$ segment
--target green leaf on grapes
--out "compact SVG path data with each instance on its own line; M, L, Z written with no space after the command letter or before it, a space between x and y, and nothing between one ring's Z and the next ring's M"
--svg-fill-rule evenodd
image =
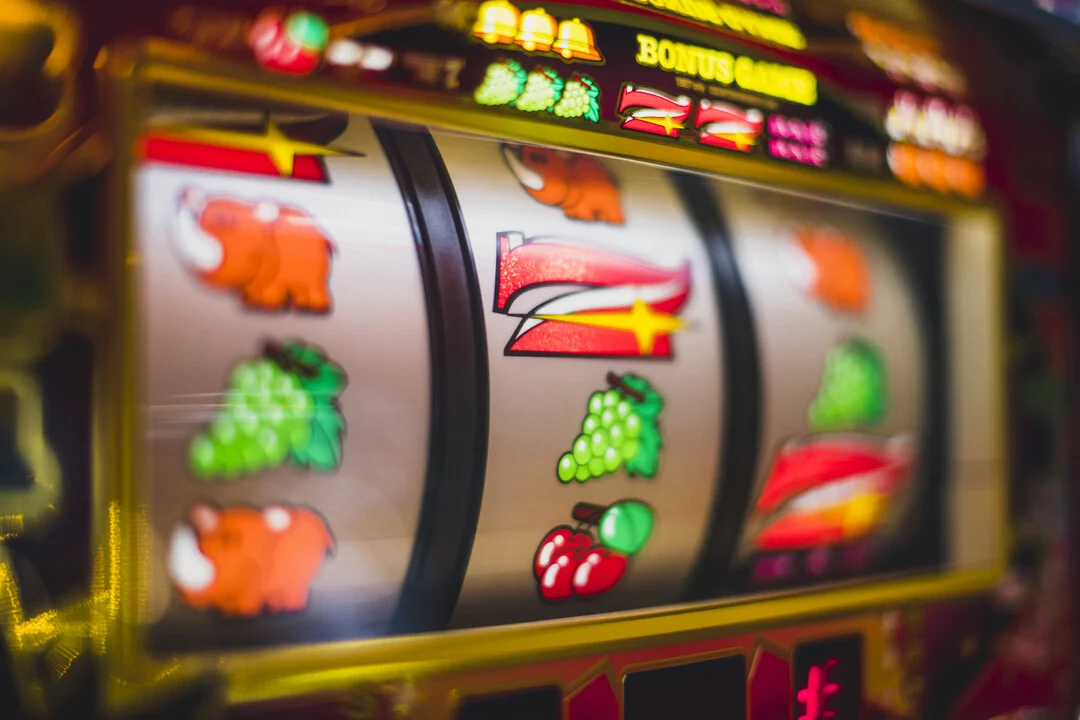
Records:
M342 443L345 430L344 419L333 403L319 401L317 405L312 420L310 437L307 443L292 448L290 460L298 466L319 470L331 471L339 467L342 456Z
M313 371L313 375L297 374L297 378L303 387L314 396L317 400L323 398L332 399L344 388L347 379L343 369L338 365L329 360L323 351L315 346L298 343L286 343L284 347L286 355L291 359L308 367Z
M587 120L596 123L599 121L599 107L597 101L591 98L589 107L584 116Z
M626 374L621 377L623 383L641 395L642 399L631 397L627 398L634 410L643 420L651 419L655 422L664 407L664 401L662 397L647 380L632 374Z
M599 121L599 104L598 100L600 92L598 88L591 78L587 77L582 77L581 79L586 88L586 92L590 99L589 107L583 117L595 123Z
M628 474L633 477L642 476L650 479L654 478L658 470L660 453L663 443L662 437L655 417L649 417L641 416L642 426L641 433L638 439L638 452L626 462L625 467Z
M641 424L641 431L638 440L638 450L625 464L626 471L632 476L655 477L658 470L659 458L663 443L659 425L659 416L665 405L663 398L646 379L632 374L624 374L621 379L621 383L636 392L637 397L627 394L626 399L630 403L633 413L639 417Z

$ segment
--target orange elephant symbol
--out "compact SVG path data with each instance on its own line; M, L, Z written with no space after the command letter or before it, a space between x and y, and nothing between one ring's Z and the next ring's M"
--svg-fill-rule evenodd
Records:
M194 609L216 608L223 615L249 617L257 615L265 609L274 612L296 612L307 607L311 587L327 557L334 549L334 541L322 517L311 509L282 505L272 505L262 509L244 506L234 506L222 509L206 503L198 503L190 510L187 520L178 525L172 535L168 562L170 575L183 603Z
M871 294L871 281L869 264L860 245L838 231L826 228L804 227L798 229L786 249L785 260L792 278L801 289L810 294L828 307L840 312L859 313L865 311L869 303Z
M598 161L590 156L552 149L529 146L515 147L504 144L503 153L509 167L528 194L542 204L560 207L568 218L592 222L597 221L620 225L625 223L619 192L611 175Z
M181 194L173 239L173 248L185 266L205 283L218 289L239 292L248 307L272 311L291 309L322 313L331 311L329 280L333 244L310 216L302 210L269 202L248 202L225 196L206 197L201 191L189 188Z

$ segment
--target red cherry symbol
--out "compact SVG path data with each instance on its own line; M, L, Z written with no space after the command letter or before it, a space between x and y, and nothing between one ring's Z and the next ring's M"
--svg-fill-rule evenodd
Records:
M534 573L537 578L541 578L546 568L550 565L556 554L564 550L578 550L590 547L592 543L591 537L585 533L576 532L568 526L559 526L550 531L541 542L534 558Z
M271 12L262 14L253 24L248 36L249 44L260 59L268 54L269 47L282 37L284 31L282 18L279 14Z
M304 48L298 43L289 38L285 31L283 21L279 14L269 13L256 20L249 34L249 43L253 50L257 61L264 66L271 69L303 75L309 73L316 68L320 60L320 54Z
M543 598L550 601L561 601L572 597L574 591L572 585L576 570L579 566L579 550L575 549L559 550L552 556L550 562L538 577L540 592Z
M320 57L317 53L297 47L297 53L289 58L288 64L280 64L279 69L296 74L305 75L313 71L318 65L320 61Z
M625 573L627 566L627 557L606 547L594 547L585 552L574 572L572 586L575 593L582 597L591 597L605 592L614 586Z

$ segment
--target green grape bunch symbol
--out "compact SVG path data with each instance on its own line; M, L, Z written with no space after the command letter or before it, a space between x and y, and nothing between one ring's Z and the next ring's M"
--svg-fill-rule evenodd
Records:
M534 70L528 74L523 92L513 103L516 108L524 112L539 112L550 111L560 99L563 89L564 83L557 73L553 70L541 67Z
M825 371L819 391L808 409L808 424L817 431L832 431L879 425L884 420L887 409L887 391L885 366L881 353L872 345L863 339L851 339L833 347L827 354Z
M286 463L308 469L332 471L340 465L345 424L338 403L338 397L347 382L342 369L328 359L320 349L300 343L267 342L261 357L241 361L233 367L223 401L210 425L192 440L188 449L188 466L202 480L235 479L278 467Z
M556 116L563 118L578 118L583 117L592 122L599 122L599 90L591 78L575 75L564 86L561 98L553 107L553 111Z
M565 82L554 69L539 66L529 73L514 59L502 59L487 66L483 80L473 93L473 99L479 104L489 106L509 106L523 112L535 113L552 112L558 117L566 119L582 118L595 123L599 121L599 102L600 90L591 78L577 74Z
M582 483L616 472L623 466L631 477L654 478L658 470L660 453L663 443L659 425L659 417L664 407L664 401L647 380L631 374L621 375L609 372L606 379L610 388L590 394L587 404L587 411L581 426L581 431L572 444L571 449L559 458L556 469L557 478L565 484L575 480Z
M519 63L511 59L507 59L489 65L484 78L474 93L474 100L479 104L493 106L510 105L521 95L526 85L526 72Z

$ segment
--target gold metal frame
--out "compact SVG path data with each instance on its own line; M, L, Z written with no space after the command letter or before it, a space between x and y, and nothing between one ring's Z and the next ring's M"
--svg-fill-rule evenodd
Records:
M142 703L198 674L221 671L227 677L229 702L253 702L294 695L344 691L360 682L413 677L717 637L755 626L981 592L991 588L1004 569L1006 532L990 565L843 584L796 594L729 599L691 607L652 608L646 611L506 627L343 642L216 655L191 655L164 661L145 654L140 618L146 583L147 503L141 478L147 463L140 435L140 326L135 275L140 260L132 243L130 194L134 139L150 86L165 84L380 116L391 120L416 121L444 129L486 133L523 142L562 145L821 194L836 194L866 202L948 214L961 225L966 217L989 218L996 228L998 216L987 206L907 190L894 184L764 164L744 158L614 136L568 126L563 128L488 113L449 98L439 102L403 90L399 95L256 73L168 42L150 41L144 44L111 47L94 63L101 76L115 151L110 203L113 276L106 278L113 312L105 323L95 405L95 537L100 546L89 624L93 648L105 659L105 703L116 708ZM998 383L1004 384L1001 302L993 308L997 350L992 361ZM1005 518L1004 461L992 473L1001 518ZM1005 441L1003 411L997 406L992 421L998 440ZM1002 267L998 261L992 282L1000 295Z
M678 660L653 660L641 662L633 662L623 666L617 676L620 685L624 686L627 675L672 667L677 667L731 657L742 657L745 668L743 675L744 682L748 678L753 660L753 652L747 653L746 648L740 645L719 650L714 650L679 656ZM618 695L620 710L624 707L624 698Z

